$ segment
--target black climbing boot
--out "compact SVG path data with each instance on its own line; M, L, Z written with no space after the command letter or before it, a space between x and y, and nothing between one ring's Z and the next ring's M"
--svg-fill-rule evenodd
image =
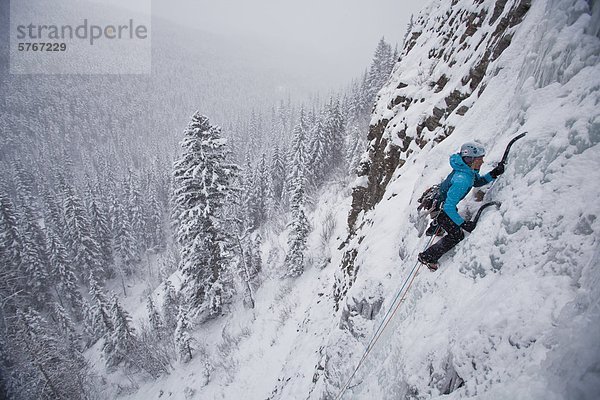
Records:
M432 262L426 259L424 253L419 253L418 256L418 261L427 266L430 271L434 272L438 269L439 265L438 263L434 262Z

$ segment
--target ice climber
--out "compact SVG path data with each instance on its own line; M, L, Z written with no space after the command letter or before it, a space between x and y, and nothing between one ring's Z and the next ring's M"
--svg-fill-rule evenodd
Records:
M483 162L485 150L479 143L469 142L461 146L460 153L454 154L450 157L450 164L452 171L439 186L439 202L443 205L437 217L437 224L447 233L440 240L418 255L418 260L433 271L437 271L439 258L451 249L465 237L463 231L472 232L475 227L474 221L462 219L457 210L458 203L468 194L472 187L479 187L491 182L504 172L504 164L501 163L484 176L479 176L479 170Z

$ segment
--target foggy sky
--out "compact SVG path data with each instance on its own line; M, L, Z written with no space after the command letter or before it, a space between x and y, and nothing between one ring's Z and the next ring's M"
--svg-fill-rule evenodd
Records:
M292 70L298 67L299 72L314 78L316 84L323 85L325 81L335 85L345 84L351 79L360 75L363 69L369 65L375 46L383 35L389 43L401 45L411 14L416 14L429 1L417 0L221 0L151 0L152 14L178 24L225 36L250 45L266 46L275 58L280 51L279 67ZM102 0L103 3L115 1L122 7L136 7L135 3L147 5L149 0Z

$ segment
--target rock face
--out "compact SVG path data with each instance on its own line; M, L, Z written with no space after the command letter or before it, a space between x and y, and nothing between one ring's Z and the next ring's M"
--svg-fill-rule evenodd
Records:
M416 148L422 148L431 142L440 143L453 132L456 119L466 114L470 106L485 89L486 76L493 74L489 67L511 43L514 27L521 22L531 5L531 0L461 1L437 1L429 7L444 9L443 18L429 18L427 13L422 13L402 51L401 57L387 86L380 91L368 134L369 145L365 159L359 169L359 176L368 178L354 188L352 206L348 219L349 228L353 233L360 212L370 210L381 200L387 186L396 170L404 164ZM428 54L425 59L413 54ZM381 100L392 98L391 102Z
M382 198L387 187L392 178L410 158L413 152L439 143L452 134L456 125L486 88L486 79L494 75L493 63L510 44L515 28L524 18L531 5L531 0L455 0L451 2L439 0L433 3L421 13L405 45L388 83L378 94L368 134L368 148L358 169L359 178L353 189L351 209L347 220L351 239L361 224L360 215L374 208ZM354 281L359 267L353 264L356 253L350 245L343 258L341 269L344 273L344 279L338 279L334 289L336 302L343 298ZM435 10L436 17L430 18L430 10Z

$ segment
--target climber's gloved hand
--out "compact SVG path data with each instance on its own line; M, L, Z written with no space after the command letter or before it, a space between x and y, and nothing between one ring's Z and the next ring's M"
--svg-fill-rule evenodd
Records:
M499 176L503 174L505 170L505 167L503 163L499 163L494 169L493 168L490 172L491 177L495 179Z
M476 225L475 221L467 220L460 225L460 228L470 233L475 229Z

